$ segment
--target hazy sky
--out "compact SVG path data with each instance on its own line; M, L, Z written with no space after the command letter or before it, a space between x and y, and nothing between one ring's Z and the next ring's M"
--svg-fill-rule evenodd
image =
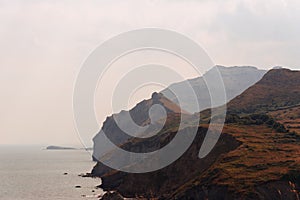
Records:
M8 0L0 0L0 89L1 93L0 116L0 144L46 144L71 145L79 143L73 120L72 105L72 96L73 86L81 65L90 52L102 42L117 34L134 29L146 27L155 27L171 29L187 35L202 45L216 64L227 65L252 65L266 69L279 65L296 69L300 68L300 0L294 0L159 0L96 0L92 1L60 0L26 0L22 1ZM101 107L101 97L96 100L99 121L100 125L110 111Z

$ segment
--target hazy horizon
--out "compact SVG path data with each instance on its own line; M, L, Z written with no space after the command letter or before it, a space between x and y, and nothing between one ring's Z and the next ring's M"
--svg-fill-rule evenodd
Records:
M117 1L52 1L48 0L42 1L31 0L27 1L7 0L0 0L0 19L1 25L0 32L1 52L0 67L0 87L2 92L0 121L0 145L48 145L79 146L80 143L73 118L72 103L73 88L82 63L97 46L106 40L120 33L134 29L149 27L155 27L173 30L186 35L200 44L207 52L215 64L229 66L253 66L263 69L270 69L275 66L281 66L293 69L300 69L299 51L300 39L300 27L297 23L300 19L300 2L296 0L236 0L222 1L218 0L160 1L155 0L143 1L135 0ZM101 100L102 94L96 93L96 109L100 126L107 115L111 115L111 109L101 107ZM135 94L129 101L129 107L141 100L150 96L152 92L162 88L156 87L150 87L145 91L141 91ZM187 68L184 63L177 62L175 57L165 61L182 69ZM196 77L192 71L185 70L184 78ZM138 54L134 55L131 59L144 56Z

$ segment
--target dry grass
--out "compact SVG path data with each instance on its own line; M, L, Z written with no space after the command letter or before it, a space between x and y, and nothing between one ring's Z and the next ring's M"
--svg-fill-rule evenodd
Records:
M223 185L236 192L249 192L253 188L259 184L274 180L279 180L291 170L300 171L300 140L298 135L290 135L286 133L278 133L264 125L245 125L227 124L224 128L223 132L233 136L243 144L236 149L222 156L217 163L210 168L200 179L196 180L196 184L203 184L203 180L209 180L210 184Z
M300 134L300 105L292 107L282 109L275 111L269 112L270 115L275 119L282 124L288 129L291 131L295 131L296 133Z

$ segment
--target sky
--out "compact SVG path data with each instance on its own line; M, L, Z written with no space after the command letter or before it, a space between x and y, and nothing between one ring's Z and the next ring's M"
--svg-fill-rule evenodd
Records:
M18 144L27 145L33 144L46 145L54 144L61 145L81 145L73 118L72 99L74 84L83 62L98 45L117 34L139 28L154 27L173 30L186 35L201 45L206 51L215 64L230 66L242 65L253 66L263 69L269 69L275 66L283 66L294 69L300 69L300 38L300 0L157 0L88 0L84 1L70 0L0 0L0 89L1 93L0 116L0 145ZM96 110L100 128L103 121L113 111L103 106L102 100L103 95L98 92L96 96ZM153 86L131 98L130 106L150 95L153 90L159 90L158 86ZM193 74L186 73L187 78Z

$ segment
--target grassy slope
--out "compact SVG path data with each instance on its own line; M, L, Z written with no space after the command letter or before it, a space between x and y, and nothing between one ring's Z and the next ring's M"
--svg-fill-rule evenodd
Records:
M287 107L299 104L300 102L300 71L294 71L286 69L280 69L272 70L265 74L263 78L257 83L249 88L244 92L240 95L228 103L229 111L234 112L245 113L264 112L273 110L277 110L283 107Z
M300 106L292 106L292 107L281 109L267 113L270 115L276 120L281 123L287 128L291 131L294 131L300 134Z
M193 188L201 188L205 186L209 187L215 185L226 188L233 193L240 194L252 193L258 186L283 179L289 181L291 185L300 183L300 138L299 134L300 112L300 108L299 104L300 98L300 73L284 69L282 70L273 70L266 74L264 78L255 85L251 87L238 97L229 103L229 112L238 114L240 118L233 122L226 124L223 131L223 135L228 135L234 139L227 140L232 143L235 139L242 144L223 154L213 153L214 159L206 169L200 173L196 173L191 177L186 172L197 167L197 161L200 167L204 164L200 162L195 158L194 165L184 166L190 160L186 160L198 152L200 144L194 145L192 150L187 152L183 157L172 166L167 167L163 171L142 175L136 175L132 174L119 176L114 175L118 180L122 179L121 185L109 189L116 189L124 193L129 192L142 195L147 193L147 187L143 188L143 192L137 187L131 188L127 184L134 185L148 181L148 190L153 182L153 196L159 196L163 195L169 198L186 194L186 192ZM283 132L265 123L245 123L248 114L254 114L252 113L266 114L272 117L291 131ZM154 189L157 181L151 182L152 177L160 178L161 176L163 180L159 179L160 188ZM108 186L115 180L108 175L104 179ZM168 129L176 129L176 125L170 119ZM139 141L133 141L129 146L138 145ZM183 170L184 176L175 171ZM202 128L207 128L208 124L201 124ZM170 191L169 186L172 192L166 194L162 192ZM225 141L220 138L219 144ZM230 144L228 143L220 149L224 148ZM183 176L182 180L176 176ZM179 187L171 187L179 184ZM184 182L178 183L179 180Z

